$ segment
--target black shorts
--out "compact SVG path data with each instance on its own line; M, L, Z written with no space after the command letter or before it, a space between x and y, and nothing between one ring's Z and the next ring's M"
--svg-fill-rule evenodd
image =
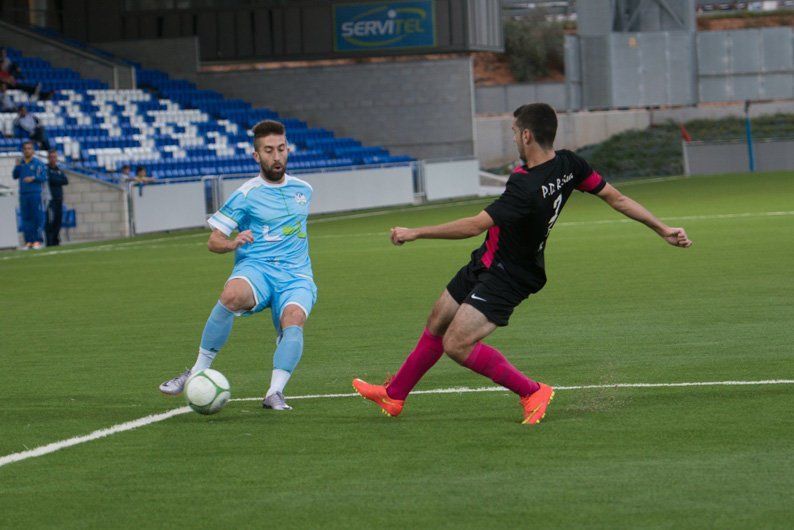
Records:
M518 287L512 282L507 274L496 268L488 269L480 261L471 261L460 270L447 285L447 290L455 301L459 304L468 303L484 314L489 321L499 326L506 326L513 311L520 303L536 290Z

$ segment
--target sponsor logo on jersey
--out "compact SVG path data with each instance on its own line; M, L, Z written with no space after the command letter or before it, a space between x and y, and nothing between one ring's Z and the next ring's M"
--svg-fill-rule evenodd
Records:
M302 205L308 204L307 203L307 199L305 195L301 192L297 192L294 197L295 200L297 204Z
M271 232L271 228L268 226L263 226L263 239L267 242L279 242L289 237L296 237L300 239L305 239L307 236L306 231L303 229L301 221L297 221L294 225L286 225L281 228L281 234Z

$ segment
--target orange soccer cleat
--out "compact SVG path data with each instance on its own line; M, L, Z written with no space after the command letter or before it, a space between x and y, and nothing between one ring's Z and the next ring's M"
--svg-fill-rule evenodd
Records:
M404 404L404 400L399 400L391 398L387 394L385 385L376 385L370 384L356 377L352 383L354 389L363 397L377 404L387 416L397 417L401 412Z
M536 392L520 399L521 404L524 410L524 417L523 424L538 424L544 417L548 406L554 396L554 388L539 382L540 387Z

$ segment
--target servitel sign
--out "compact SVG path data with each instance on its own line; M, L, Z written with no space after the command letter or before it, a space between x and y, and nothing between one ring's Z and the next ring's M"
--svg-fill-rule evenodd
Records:
M434 1L430 0L412 0L414 1L371 2L352 4L334 4L335 40L335 51L355 51L425 47L435 47Z

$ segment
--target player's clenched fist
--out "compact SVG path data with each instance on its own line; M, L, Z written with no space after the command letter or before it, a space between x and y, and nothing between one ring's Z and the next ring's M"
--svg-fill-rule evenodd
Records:
M417 237L416 231L412 229L401 227L391 227L391 240L393 244L397 245L401 245L406 242L414 241Z
M668 243L674 246L686 248L690 247L692 245L692 241L688 237L684 229L682 228L669 228L662 236Z
M234 241L235 247L236 249L246 244L254 242L254 238L251 230L245 230L238 233Z

